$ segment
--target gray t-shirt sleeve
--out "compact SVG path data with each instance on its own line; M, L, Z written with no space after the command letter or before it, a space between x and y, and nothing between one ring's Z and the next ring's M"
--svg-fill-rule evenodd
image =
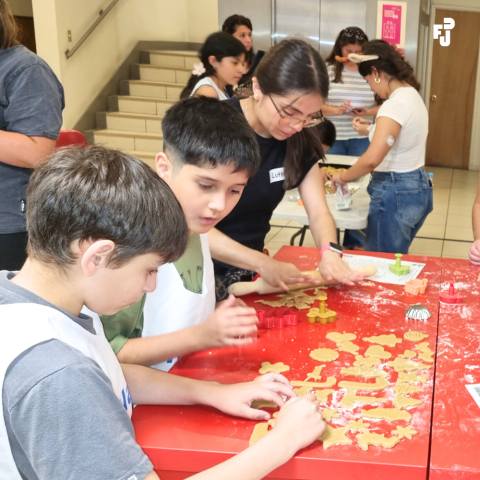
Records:
M71 347L57 340L52 340L35 346L20 357L9 368L3 387L4 413L8 436L16 464L25 479L57 479L68 478L72 480L98 479L141 480L152 471L153 466L136 442L131 421L119 399L115 396L109 380L96 363ZM45 354L52 355L54 349L57 357L54 371L49 372ZM42 377L34 381L32 370ZM58 356L65 360L59 363Z
M62 110L64 106L64 99L63 88L53 72L49 67L39 63L35 63L25 66L12 77L5 86L5 90L8 103L4 111L4 119L7 127L6 131L21 133L28 136L41 136L57 140L62 123Z

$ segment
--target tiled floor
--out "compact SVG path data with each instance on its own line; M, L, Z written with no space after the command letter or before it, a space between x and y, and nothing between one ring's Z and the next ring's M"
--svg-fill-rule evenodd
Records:
M427 218L425 223L412 243L409 254L449 257L454 258L468 258L468 253L473 237L471 214L479 180L479 172L433 167L427 167L427 171L434 173L434 210ZM298 222L285 220L271 219L271 229L266 238L266 247L272 256L284 245L289 245L291 237L300 226ZM311 232L307 231L304 242L304 246L315 246ZM295 243L298 245L298 238Z

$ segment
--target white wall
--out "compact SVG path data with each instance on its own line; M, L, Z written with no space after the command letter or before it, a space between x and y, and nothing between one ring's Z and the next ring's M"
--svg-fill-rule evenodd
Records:
M48 62L55 72L64 86L66 98L63 128L71 128L82 115L88 106L139 41L144 40L186 41L201 42L210 33L216 30L218 22L217 17L218 5L216 0L120 0L76 53L68 60L65 55L66 49L71 49L98 16L99 10L108 6L111 0L33 0L33 10L38 54ZM68 42L67 30L72 30L72 42Z

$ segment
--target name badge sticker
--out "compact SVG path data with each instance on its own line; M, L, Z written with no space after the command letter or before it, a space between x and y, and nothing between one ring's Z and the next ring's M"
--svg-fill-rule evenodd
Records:
M284 169L285 168L281 167L279 168L273 169L269 171L270 179L270 183L272 183L280 181L284 181L285 178L284 173Z

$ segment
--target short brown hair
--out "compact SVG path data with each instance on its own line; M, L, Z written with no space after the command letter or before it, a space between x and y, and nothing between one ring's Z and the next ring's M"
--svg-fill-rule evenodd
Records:
M29 255L43 262L53 264L62 268L75 263L76 259L70 247L73 241L108 239L115 243L115 249L108 261L108 266L118 268L136 256L149 253L157 253L166 262L176 261L184 252L187 246L188 230L186 220L180 205L174 194L164 181L142 161L123 152L96 145L86 148L67 148L57 150L33 172L27 194L27 212L28 250Z
M6 0L0 0L0 50L3 50L19 44L18 35L19 37L19 30L18 25L15 20L13 16L10 8Z

